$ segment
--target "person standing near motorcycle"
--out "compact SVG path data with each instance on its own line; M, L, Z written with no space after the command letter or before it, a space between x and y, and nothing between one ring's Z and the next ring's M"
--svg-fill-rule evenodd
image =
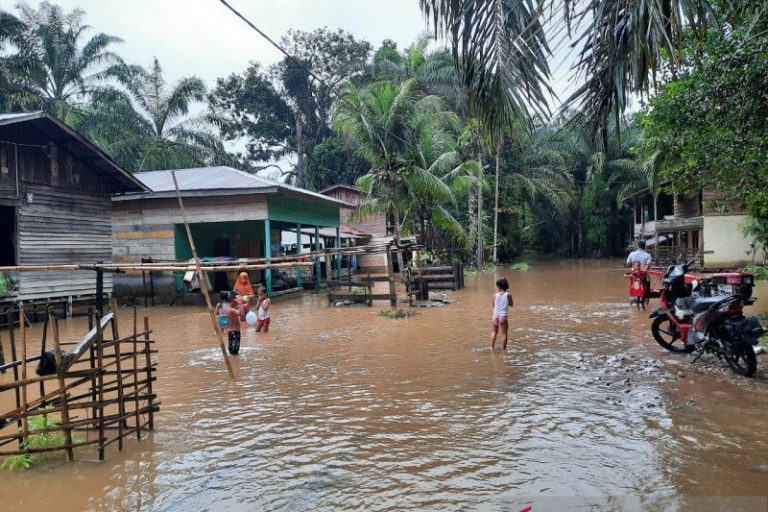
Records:
M637 249L629 254L627 259L626 266L634 268L637 263L640 267L639 272L642 274L643 286L642 308L645 309L645 305L650 301L650 279L646 272L650 268L652 261L652 256L644 250L646 245L644 240L639 240L637 243Z
M646 245L644 240L639 240L637 243L637 249L629 254L626 263L626 267L632 267L636 263L640 263L641 270L646 271L649 269L652 261L652 256L644 250Z

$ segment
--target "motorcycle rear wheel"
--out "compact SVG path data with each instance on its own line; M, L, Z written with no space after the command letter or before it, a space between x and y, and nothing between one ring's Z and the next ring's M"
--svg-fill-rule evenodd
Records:
M685 344L685 341L681 339L681 334L675 323L666 315L662 315L655 318L652 324L651 328L654 339L663 347L671 352L680 353L690 353L694 347Z
M740 339L735 339L724 343L726 347L726 352L722 354L733 372L746 377L754 377L757 367L757 360L754 350L750 344Z

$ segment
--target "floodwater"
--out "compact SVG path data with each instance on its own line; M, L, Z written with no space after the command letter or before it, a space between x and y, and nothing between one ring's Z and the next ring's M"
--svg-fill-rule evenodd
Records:
M159 307L147 311L160 349L157 392L162 403L155 432L142 441L128 440L122 454L112 444L105 462L53 462L22 473L0 473L1 510L111 511L400 510L584 510L768 510L768 357L758 356L758 377L749 380L732 374L720 361L702 360L692 367L687 356L667 353L650 338L648 315L630 309L626 300L627 283L617 262L535 263L528 272L498 270L509 278L516 303L512 312L508 352L490 350L488 340L494 275L467 276L467 289L449 294L453 303L443 308L421 309L418 316L398 321L377 316L379 308L331 308L323 294L276 299L273 306L273 324L268 335L245 331L240 355L232 359L238 379L229 381L206 311L199 307ZM77 339L85 332L85 318L62 322L62 336ZM768 289L759 289L755 313L768 306ZM80 458L96 458L91 452L80 452Z

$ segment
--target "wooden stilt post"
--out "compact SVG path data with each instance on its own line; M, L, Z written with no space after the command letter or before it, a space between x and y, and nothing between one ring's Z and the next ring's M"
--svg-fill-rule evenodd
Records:
M154 401L152 397L153 393L151 356L151 346L149 342L150 338L149 333L149 318L145 316L144 321L145 359L147 388L148 402L148 426L149 430L154 430L154 413L153 409Z
M172 171L172 175L180 208L182 213L182 217L195 264L200 285L208 307L211 322L219 340L221 350L230 378L234 379L235 377L225 346L223 334L216 320L213 305L210 297L206 275L201 269L200 262L196 249L181 196L175 171ZM267 240L267 244L271 241Z
M95 342L96 346L97 378L97 393L98 415L98 456L99 460L104 460L105 444L105 434L104 388L103 349L103 333L101 321L101 316L97 311L95 321L97 334Z
M133 311L133 336L132 334L133 364L133 387L135 422L137 440L141 440L141 424L139 411L140 407L139 402L138 367L138 343L137 308L134 304Z
M387 267L389 284L390 296L390 300L391 306L394 310L397 305L396 287L395 282L393 266L393 255L392 246L388 244L386 253L387 255Z
M26 329L23 308L19 308L20 333L21 341L21 363L22 367L21 374L22 381L21 390L22 433L22 445L28 447L29 431L29 426L27 412L28 407L27 392L27 369L26 334Z
M117 374L116 383L119 419L118 424L118 450L122 452L123 446L123 440L125 424L125 410L123 386L122 358L120 343L118 340L120 340L118 321L117 301L113 297L112 304L112 311L113 315L111 323L113 339L113 343L115 356L115 366Z
M9 338L11 353L12 362L18 361L14 328L14 318L11 310L6 312L6 319L9 331ZM21 397L19 387L14 387L15 397L16 409L20 409L21 405ZM14 381L18 382L19 378L19 372L18 365L13 365L13 371ZM23 426L20 418L17 422L17 426L19 429Z
M335 247L337 250L335 260L336 258L336 268L337 280L341 280L341 255L340 251L341 247L340 227L336 227L336 234Z
M48 312L49 322L52 328L52 333L57 374L60 393L61 415L66 446L67 457L68 461L74 460L73 450L72 431L70 424L68 401L67 392L64 379L64 369L62 363L62 356L59 337L58 323L51 310Z
M301 254L302 250L301 225L302 224L297 224L296 227L297 240L296 243L296 252L297 256ZM302 288L303 287L302 283L302 279L303 269L299 268L297 271L297 288Z
M319 250L320 252L319 243L319 226L315 225L314 251L315 249L316 267L315 292L319 293L321 281L321 268Z
M271 227L269 219L265 219L264 222L265 246L265 253L266 263L270 265L272 256L271 249ZM266 290L268 295L271 295L273 290L272 285L272 272L270 268L265 269L265 284Z
M4 351L2 341L2 333L0 330L0 366L4 366L6 364ZM5 374L7 370L3 369L0 369L0 374Z

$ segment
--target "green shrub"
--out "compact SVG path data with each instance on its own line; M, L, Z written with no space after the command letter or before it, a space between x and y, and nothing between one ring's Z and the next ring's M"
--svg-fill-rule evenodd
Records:
M510 270L528 271L530 267L529 263L524 262L521 262L513 264L510 266Z
M750 265L743 268L743 272L748 272L754 275L755 280L768 280L768 266L760 265Z
M411 310L406 311L406 310L399 309L395 311L389 309L379 310L378 314L379 316L392 319L401 319L416 316L419 314L417 311Z

